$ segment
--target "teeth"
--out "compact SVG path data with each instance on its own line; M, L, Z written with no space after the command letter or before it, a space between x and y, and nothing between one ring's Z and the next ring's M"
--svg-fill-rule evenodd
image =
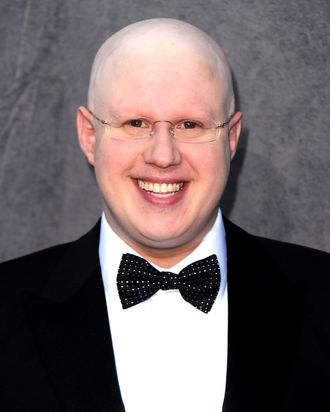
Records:
M140 180L138 180L138 183L139 187L146 191L155 193L168 194L172 194L181 190L184 184L183 182L173 183L168 183L170 184L164 183L153 183Z

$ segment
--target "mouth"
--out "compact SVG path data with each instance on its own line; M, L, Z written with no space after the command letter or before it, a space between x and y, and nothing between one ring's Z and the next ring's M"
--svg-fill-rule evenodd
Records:
M146 192L147 192L152 195L159 197L165 197L172 196L179 192L183 188L184 184L184 182L179 182L167 183L163 182L157 183L150 182L139 179L137 181L140 188Z

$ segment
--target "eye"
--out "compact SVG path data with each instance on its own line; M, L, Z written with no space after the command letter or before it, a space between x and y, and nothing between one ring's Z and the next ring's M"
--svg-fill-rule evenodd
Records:
M132 119L128 121L127 120L127 125L136 128L148 128L149 126L148 122L146 120L142 119Z
M183 120L179 122L178 121L177 128L186 130L197 129L202 129L203 127L203 125L201 123L194 120Z

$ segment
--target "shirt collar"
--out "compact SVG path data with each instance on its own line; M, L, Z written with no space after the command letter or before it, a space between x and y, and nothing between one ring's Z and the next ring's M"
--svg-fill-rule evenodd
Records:
M226 239L224 226L220 208L216 220L212 227L195 250L171 268L164 269L150 262L155 267L159 270L164 270L179 273L185 267L193 262L207 257L213 254L216 254L219 262L221 274L221 283L219 293L221 299L225 291L227 279L227 260ZM107 290L112 283L113 277L116 277L120 263L123 254L128 253L134 254L139 256L139 254L123 241L111 228L107 221L104 212L102 215L99 248L99 255L102 274L105 290Z

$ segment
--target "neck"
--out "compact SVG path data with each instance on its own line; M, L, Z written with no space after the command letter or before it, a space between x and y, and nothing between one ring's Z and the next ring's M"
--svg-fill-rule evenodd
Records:
M163 249L150 248L146 246L142 246L134 244L130 242L124 241L141 256L150 262L162 268L168 269L174 266L195 250L200 243L203 238L198 238L188 244L185 244L179 247Z
M197 232L199 233L188 241L182 241L182 243L174 246L167 246L163 245L158 247L154 246L155 242L143 242L136 241L131 237L127 236L124 231L113 222L111 218L105 214L107 222L115 233L131 248L148 261L162 268L167 269L176 265L195 250L212 227L216 219L217 215L212 216L204 228Z

